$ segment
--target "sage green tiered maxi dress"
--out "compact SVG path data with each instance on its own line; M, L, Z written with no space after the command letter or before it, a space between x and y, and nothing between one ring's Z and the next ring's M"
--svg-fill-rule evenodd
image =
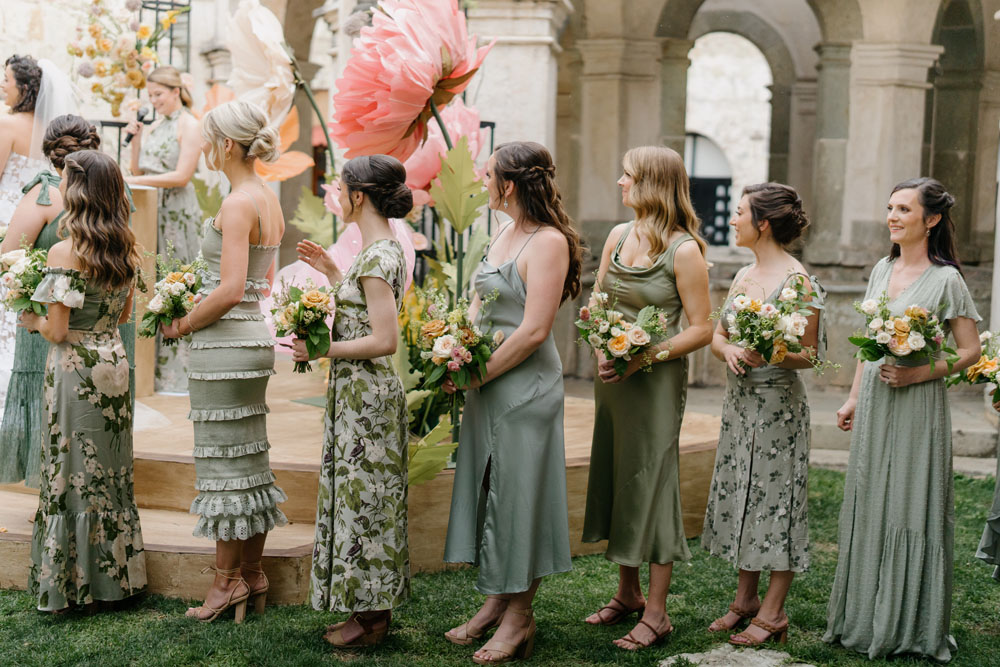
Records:
M471 563L480 566L476 589L485 595L525 592L538 577L571 570L568 527L563 420L564 396L562 366L551 331L542 345L520 364L479 388L467 391L444 556L446 562ZM496 268L483 260L475 280L475 288L481 299L496 291L497 298L483 306L479 320L483 330L503 331L506 339L522 323L527 289L519 274L515 257Z
M942 379L892 389L878 378L881 361L865 362L854 419L843 503L839 518L838 563L829 604L824 642L838 642L871 658L911 652L947 662L957 647L950 633L954 530L954 505L951 422L945 385ZM916 304L936 313L943 323L958 317L981 320L961 274L954 267L933 265L887 305L894 316L902 316L905 309ZM876 299L886 293L894 263L885 257L873 268L865 299Z
M594 377L595 415L585 516L582 539L586 542L608 541L605 558L621 565L635 567L647 562L662 564L691 559L685 538L679 484L679 437L686 399L688 358L682 357L653 364L648 371L638 371L619 383L608 384ZM679 245L694 238L687 234L680 236L647 267L628 267L621 262L619 250L633 227L631 223L615 248L601 288L608 295L614 309L622 312L628 320L634 320L641 308L651 304L665 311L669 338L678 333L683 309L674 274L674 256Z
M266 427L266 390L269 378L274 372L274 342L260 312L259 302L269 284L266 276L280 246L250 245L244 299L215 322L192 334L189 379L191 410L188 418L194 422L196 486L199 493L191 505L191 513L201 515L192 534L214 540L244 540L287 523L287 518L276 505L286 499L284 492L274 484L275 478L269 464L269 445ZM204 271L202 293L207 295L219 285L223 234L210 220L206 221L201 251L207 267Z

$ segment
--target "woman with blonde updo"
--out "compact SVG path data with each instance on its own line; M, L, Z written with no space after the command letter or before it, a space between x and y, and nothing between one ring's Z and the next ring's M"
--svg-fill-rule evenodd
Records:
M636 651L659 642L674 629L665 608L674 561L690 559L683 526L679 486L679 437L687 390L687 355L709 343L711 335L708 268L704 257L705 245L698 233L698 219L689 200L689 181L681 156L667 147L647 146L630 149L623 158L623 176L618 180L623 204L633 209L635 220L615 226L605 243L592 301L605 302L633 322L641 309L651 305L663 310L668 337L652 341L646 353L632 357L621 376L615 371L614 360L599 357L594 385L595 415L583 541L608 541L605 557L619 565L619 587L609 603L584 620L592 625L615 625L636 612L640 619L629 633L613 642L620 648ZM649 597L644 597L640 584L639 567L649 562ZM681 314L686 317L689 326L681 328Z
M190 112L192 100L179 71L170 65L153 69L147 79L147 91L150 103L159 117L144 139L143 124L132 119L126 130L132 134L130 171L133 175L126 179L129 184L159 188L157 252L164 255L171 246L173 256L185 263L194 260L200 248L202 213L191 180L197 167L201 144L197 119ZM155 381L156 391L182 393L187 391L187 346L182 344L167 347L158 342Z
M274 374L273 342L258 305L264 291L270 288L276 257L285 226L278 198L255 173L255 160L271 162L277 159L279 138L259 106L243 101L232 101L211 110L201 122L207 166L224 173L233 187L214 219L206 221L201 251L208 268L203 273L202 299L189 314L161 328L165 339L192 334L189 379L191 410L189 417L194 423L197 496L190 511L201 516L193 533L216 541L215 579L202 606L187 610L187 616L211 622L228 608L236 607L236 623L243 621L248 599L254 599L256 611L263 612L269 583L261 567L261 557L268 531L288 521L276 505L287 498L277 485L269 464L265 397L269 376Z

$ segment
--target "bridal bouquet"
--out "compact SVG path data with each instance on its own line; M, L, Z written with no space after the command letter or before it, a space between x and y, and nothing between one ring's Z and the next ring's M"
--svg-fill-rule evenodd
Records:
M925 308L915 304L908 307L900 317L893 316L888 308L889 296L884 292L879 299L869 299L861 303L855 302L854 308L866 318L865 330L849 338L850 342L859 348L855 356L860 360L875 361L885 358L887 363L893 364L900 358L927 359L932 369L939 353L946 353L945 359L949 369L958 358L954 350L946 346L946 336L939 318Z
M639 311L634 322L627 321L622 313L618 311L606 292L595 291L588 306L580 307L575 325L578 330L581 342L586 344L609 360L613 360L616 373L620 376L625 376L629 360L643 353L653 342L667 337L667 322L663 311L649 304ZM658 358L664 359L669 354L669 350L658 353ZM644 359L648 371L652 359Z
M331 331L326 321L329 316L335 313L334 289L316 286L311 280L307 280L306 289L281 282L281 288L274 297L271 313L278 338L293 335L298 338L303 339L310 357L323 356L329 351L331 340ZM295 362L294 372L301 373L313 370L308 361Z
M423 376L423 388L437 392L449 375L457 386L464 387L469 385L474 376L481 381L486 376L486 364L493 352L503 342L504 334L498 329L492 336L482 330L472 322L469 312L469 303L467 299L459 299L453 308L449 308L446 296L440 291L431 289L423 294L424 309L418 317L411 321L410 326L416 336ZM483 307L495 299L497 295L493 294L484 299Z
M198 259L189 264L181 264L179 260L157 256L158 272L165 277L154 284L153 296L147 304L147 309L143 316L137 333L140 337L149 338L155 337L161 324L168 325L175 319L183 317L191 311L197 302L196 297L202 286L201 270L205 268L204 260ZM164 338L162 343L167 346L176 344L179 338Z
M737 294L731 301L731 311L724 316L730 343L759 352L768 364L776 365L782 362L789 353L800 353L806 349L800 341L805 334L812 308L821 308L815 292L806 292L804 278L798 275L790 285L782 289L775 303L749 298L744 294ZM810 349L809 357L812 364L820 373L828 364L821 363ZM807 301L805 297L811 297L813 301Z
M44 316L46 312L45 304L32 301L31 298L43 278L47 255L47 251L42 249L27 249L21 248L6 253L0 256L0 284L4 288L3 303L9 310L18 311L29 310L39 316ZM84 300L85 284L82 279L65 276L67 285L59 285L61 291L67 298L59 299L69 307L78 307L83 305Z
M1000 359L1000 335L985 330L980 336L981 348L981 357L975 364L957 374L948 377L946 381L947 386L953 386L960 383L977 384L992 383L995 387L992 397L992 402L1000 401Z

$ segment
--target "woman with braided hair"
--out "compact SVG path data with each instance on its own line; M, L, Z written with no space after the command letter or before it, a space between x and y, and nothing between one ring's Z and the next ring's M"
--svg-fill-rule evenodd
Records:
M488 597L474 617L444 635L455 644L468 645L483 639L489 629L499 626L494 636L473 655L475 663L490 664L531 656L535 631L532 601L543 576L571 570L568 527L563 426L563 380L561 363L551 331L559 305L580 294L582 253L580 241L565 210L555 181L552 157L546 147L529 141L501 144L488 161L486 176L490 207L513 218L497 228L477 273L471 313L482 329L502 333L503 340L488 362L484 379L474 379L467 390L444 560L479 565L477 590ZM444 389L453 393L457 388L449 378Z
M7 234L0 246L0 254L24 247L48 250L60 240L58 228L64 213L65 182L62 175L66 156L77 151L99 149L100 136L96 128L83 118L68 114L56 118L48 126L42 145L45 156L52 165L54 173L47 170L40 171L23 189L24 195L14 212ZM20 327L17 331L12 374L7 391L3 422L0 426L0 483L12 483L24 480L28 486L38 487L42 423L44 370L49 344L42 336Z

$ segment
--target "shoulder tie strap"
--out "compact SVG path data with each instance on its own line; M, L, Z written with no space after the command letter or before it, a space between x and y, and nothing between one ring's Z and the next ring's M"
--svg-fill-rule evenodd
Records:
M137 209L134 204L134 196L132 191L128 184L129 183L125 183L125 192L129 202L130 213L133 213L137 211Z
M50 187L58 188L61 181L60 177L47 170L43 170L36 175L33 179L22 188L22 194L27 194L35 185L43 184L36 199L36 203L43 206L51 206L52 204L49 192Z

